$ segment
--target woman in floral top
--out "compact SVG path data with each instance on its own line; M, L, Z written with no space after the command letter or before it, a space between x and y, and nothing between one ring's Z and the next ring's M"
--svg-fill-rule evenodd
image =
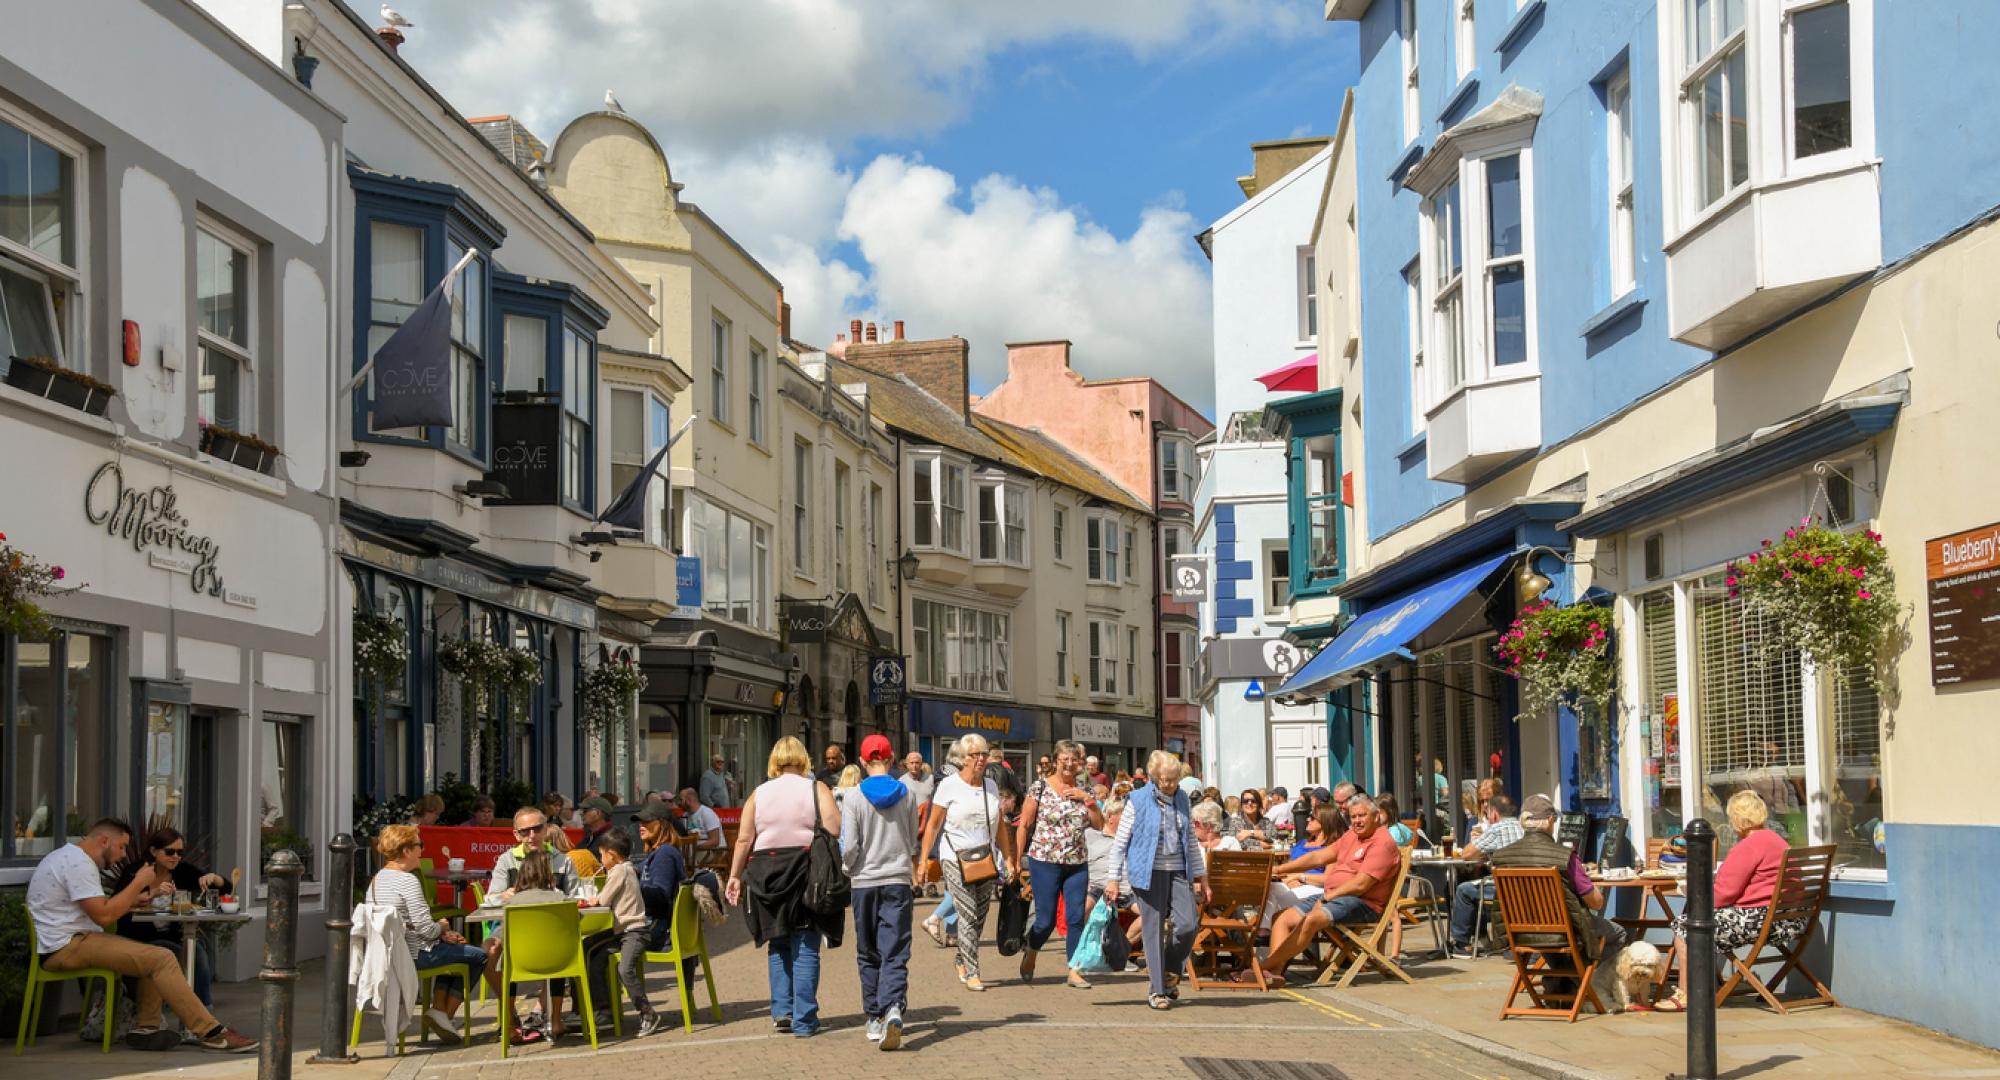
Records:
M1020 970L1024 983L1032 980L1039 950L1053 933L1057 898L1061 896L1066 925L1065 944L1066 961L1073 953L1082 935L1088 879L1086 829L1103 829L1104 816L1089 792L1077 784L1078 767L1086 759L1083 745L1066 739L1057 743L1055 769L1029 789L1016 828L1016 850L1026 852L1020 872L1036 898L1034 922L1028 933ZM1067 976L1070 987L1090 989L1090 982L1072 965Z
M1228 816L1221 830L1221 835L1236 838L1244 851L1254 852L1266 850L1274 827L1263 817L1263 797L1261 792L1255 789L1244 790L1240 797L1238 810Z

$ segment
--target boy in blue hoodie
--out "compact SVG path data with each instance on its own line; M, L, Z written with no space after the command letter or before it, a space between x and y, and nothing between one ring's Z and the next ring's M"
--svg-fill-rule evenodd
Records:
M856 948L868 1038L887 1051L900 1046L908 981L907 966L911 951L913 896L923 868L918 850L917 806L907 787L890 772L894 753L887 738L877 733L862 740L860 761L867 774L858 789L863 797L842 800L840 839L845 867L851 879Z

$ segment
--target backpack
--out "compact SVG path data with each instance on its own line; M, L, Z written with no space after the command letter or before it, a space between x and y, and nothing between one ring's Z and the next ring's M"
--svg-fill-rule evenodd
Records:
M812 838L808 851L808 869L804 901L810 910L822 916L838 914L849 906L851 899L851 882L844 865L838 841L824 828L817 800L818 783L815 783L812 799L815 819Z

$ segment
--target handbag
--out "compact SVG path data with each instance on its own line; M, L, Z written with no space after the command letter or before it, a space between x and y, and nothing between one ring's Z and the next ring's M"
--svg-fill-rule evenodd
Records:
M954 849L961 871L961 878L965 884L971 885L993 880L1001 875L995 856L992 840L993 833L990 812L990 802L986 799L984 778L976 791L981 801L989 838L987 843L963 849Z
M808 871L804 901L809 909L820 915L836 914L848 908L851 898L851 881L843 863L838 842L824 827L817 799L818 782L814 781L811 795L815 818L812 838L808 851Z
M1013 956L1024 949L1030 915L1030 901L1018 878L1010 878L1000 889L996 939L998 950L1002 956Z

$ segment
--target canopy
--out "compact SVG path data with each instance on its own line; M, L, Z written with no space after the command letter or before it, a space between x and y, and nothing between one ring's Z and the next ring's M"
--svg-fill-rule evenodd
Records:
M1254 378L1271 392L1312 392L1318 390L1318 358L1316 352L1290 362Z
M1408 656L1406 646L1423 634L1514 554L1510 552L1490 558L1441 580L1394 598L1360 616L1289 679L1277 693L1281 695L1311 693L1331 682L1350 682L1353 672L1394 655Z

